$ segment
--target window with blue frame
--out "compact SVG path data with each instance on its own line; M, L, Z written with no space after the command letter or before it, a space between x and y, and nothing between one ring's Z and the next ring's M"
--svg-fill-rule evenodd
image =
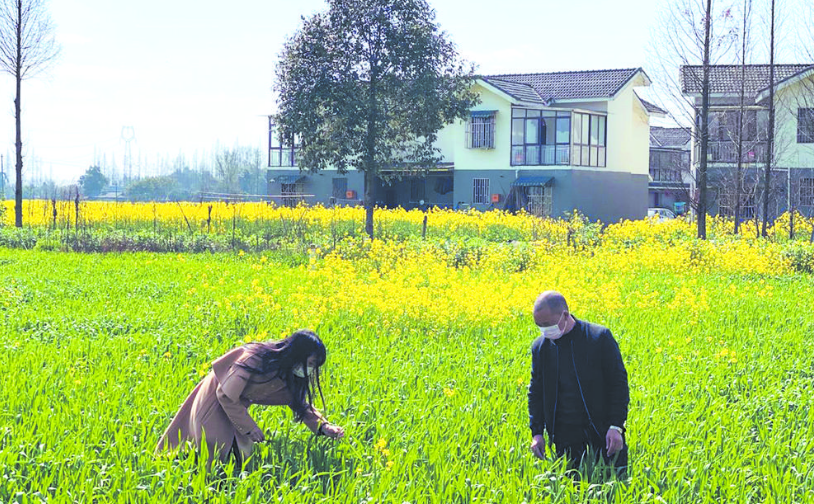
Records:
M570 129L571 113L567 111L535 110L515 108L512 112L512 133L511 164L516 166L525 165L570 165Z
M270 123L269 128L269 167L296 167L296 157L299 146L299 140L296 135L293 140L283 141L280 134L279 130L275 124Z
M572 156L572 165L577 166L606 167L606 128L607 120L606 116L575 112L573 116L572 127L573 149Z

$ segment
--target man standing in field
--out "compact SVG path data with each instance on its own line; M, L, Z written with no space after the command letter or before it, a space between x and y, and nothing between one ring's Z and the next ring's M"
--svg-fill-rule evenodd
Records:
M624 426L628 413L629 395L627 375L618 346L609 329L573 318L563 294L553 291L545 291L534 302L533 317L542 334L532 344L532 370L528 396L528 404L532 439L531 450L539 458L545 458L544 431L555 446L558 457L566 456L571 463L582 461L589 449L622 471L627 467L627 449L624 439Z

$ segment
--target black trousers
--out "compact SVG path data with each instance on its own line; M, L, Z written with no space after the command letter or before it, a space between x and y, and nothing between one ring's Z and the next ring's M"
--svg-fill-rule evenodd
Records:
M597 461L601 458L605 463L613 465L618 471L626 471L628 464L628 448L626 442L620 451L609 457L606 450L605 432L598 432L591 426L573 426L567 425L558 427L554 437L556 452L558 457L568 457L570 465L579 465L588 455L588 449L590 448Z

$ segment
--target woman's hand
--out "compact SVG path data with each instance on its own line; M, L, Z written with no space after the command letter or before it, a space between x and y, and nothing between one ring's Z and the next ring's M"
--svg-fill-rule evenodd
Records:
M338 426L328 423L324 423L320 428L320 432L326 436L333 439L341 439L344 435L344 429Z
M260 428L256 428L247 433L250 440L256 443L260 443L266 440L263 432Z

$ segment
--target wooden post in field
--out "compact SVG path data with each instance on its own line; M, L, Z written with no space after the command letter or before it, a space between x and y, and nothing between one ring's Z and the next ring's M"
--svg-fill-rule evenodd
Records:
M427 223L428 218L426 213L425 213L423 218L422 233L422 239L426 239Z
M75 205L75 228L77 232L79 228L80 208L80 196L78 186L76 190Z
M232 248L234 251L235 245L235 238L236 218L236 207L237 206L233 205L233 219L232 240Z

